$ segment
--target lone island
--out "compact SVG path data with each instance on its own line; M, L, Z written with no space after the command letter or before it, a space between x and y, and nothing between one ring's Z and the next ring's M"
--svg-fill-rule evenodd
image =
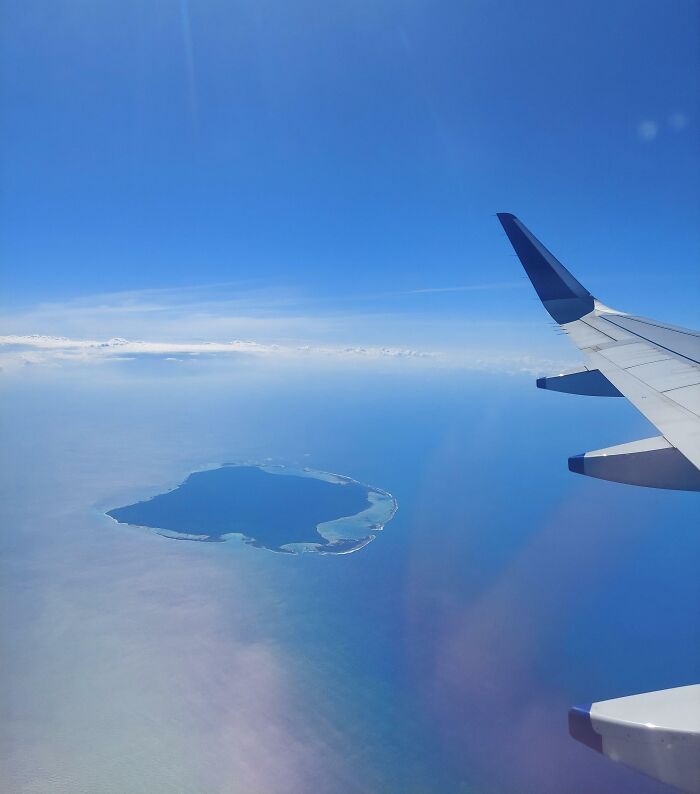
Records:
M393 496L383 490L362 484L348 477L310 469L281 466L226 464L218 468L193 473L177 488L144 501L110 510L106 514L119 523L150 529L168 537L197 541L221 542L235 536L254 546L285 553L312 552L324 554L346 554L361 548L371 541L396 512L397 504Z

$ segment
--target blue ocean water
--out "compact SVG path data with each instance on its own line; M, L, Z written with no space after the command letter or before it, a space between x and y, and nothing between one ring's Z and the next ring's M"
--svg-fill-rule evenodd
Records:
M283 398L273 375L234 384L217 376L206 387L185 378L164 395L155 381L124 374L109 382L71 381L14 385L9 391L6 453L14 463L6 484L3 547L11 568L3 586L17 616L6 629L20 659L36 660L10 669L8 680L15 693L51 685L49 724L15 694L12 714L23 726L10 754L18 780L46 745L42 764L59 779L106 781L103 790L124 790L130 774L148 780L149 791L167 790L171 767L192 791L303 791L313 784L328 792L662 792L664 787L599 757L567 736L566 713L571 704L700 681L699 505L695 495L638 489L581 478L566 471L567 455L653 433L623 400L597 400L537 392L529 378L442 374L432 376L337 373L321 383L287 373ZM265 457L345 474L394 494L400 509L375 542L350 555L272 555L236 542L217 544L182 543L113 525L100 511L171 487L200 466ZM49 749L76 728L66 705L71 677L80 675L84 714L103 713L105 692L116 701L105 731L109 747L87 761L68 746L58 770ZM116 774L94 760L139 743L139 707L123 708L144 677L163 692L163 701L149 705L149 724L163 741L138 753L130 769ZM86 675L76 647L107 648L117 635L108 687ZM260 679L261 664L242 665L251 651L264 652L277 677ZM32 631L58 602L62 631ZM59 678L54 672L62 653L71 663ZM188 704L188 721L182 722L179 704Z

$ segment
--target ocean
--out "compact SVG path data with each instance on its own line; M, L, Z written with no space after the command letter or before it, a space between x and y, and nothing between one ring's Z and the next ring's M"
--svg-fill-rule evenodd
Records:
M367 792L373 794L625 792L660 793L666 788L601 757L567 737L567 709L574 704L700 681L700 505L695 494L653 491L590 480L567 472L568 455L656 433L625 401L539 393L530 377L417 370L367 371L358 366L319 373L241 363L205 364L195 377L182 367L171 375L119 363L22 373L5 378L2 455L2 627L5 659L0 707L3 789L11 792L241 794ZM393 494L399 510L374 541L348 555L281 554L232 539L224 543L186 543L111 521L104 510L163 493L199 469L252 460L331 471Z

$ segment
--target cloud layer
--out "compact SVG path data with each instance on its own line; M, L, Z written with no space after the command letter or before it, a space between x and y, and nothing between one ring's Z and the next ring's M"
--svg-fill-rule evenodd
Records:
M238 361L308 363L317 366L356 364L398 366L443 367L515 373L519 372L540 373L571 363L571 357L556 354L551 336L545 348L536 340L546 327L539 323L529 344L523 343L522 322L507 319L507 309L502 305L493 310L488 302L501 300L504 288L515 285L487 283L449 287L436 287L378 295L309 297L292 290L260 288L248 285L227 285L117 293L42 304L3 316L0 325L0 366L5 373L30 365L57 366L160 360L169 362Z
M250 340L237 340L226 342L186 342L132 341L118 337L105 340L84 340L62 337L33 334L0 336L0 347L5 357L15 355L19 360L29 363L42 363L52 360L67 360L86 363L109 359L122 360L143 356L157 356L176 361L184 357L243 354L256 356L301 357L312 358L319 357L376 359L387 358L431 358L438 354L424 351L385 347L339 347L327 346L266 344Z

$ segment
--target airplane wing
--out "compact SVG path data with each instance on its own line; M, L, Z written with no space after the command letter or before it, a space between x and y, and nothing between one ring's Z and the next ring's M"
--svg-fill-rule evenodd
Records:
M576 455L569 459L570 471L607 480L651 487L700 491L700 333L610 309L591 295L515 216L501 212L498 217L525 270L547 311L585 356L586 364L579 369L537 380L540 388L579 394L626 397L660 432L660 436Z
M538 388L577 394L612 397L624 396L659 430L660 435L570 457L569 468L573 472L612 481L657 488L700 491L700 333L610 309L589 293L513 214L501 213L497 216L546 310L581 351L587 362L579 368L537 380ZM569 710L569 730L572 736L591 748L690 794L700 794L700 684L608 700Z
M700 685L692 685L614 699L572 708L569 713L569 730L572 737L613 760L621 762L690 794L700 792Z

